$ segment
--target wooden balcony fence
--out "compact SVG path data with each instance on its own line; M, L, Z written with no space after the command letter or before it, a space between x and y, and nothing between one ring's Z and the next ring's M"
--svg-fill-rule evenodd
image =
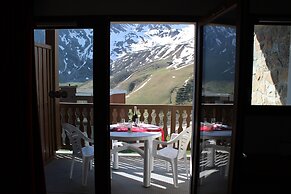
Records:
M146 123L154 124L162 127L164 130L165 137L174 132L180 132L184 128L190 126L192 121L192 106L178 105L155 105L125 104L110 104L110 122L115 123L119 122L123 118L128 119L128 112L133 111L133 107L137 106L141 114L140 120ZM69 103L61 102L60 104L61 122L67 122L79 126L82 132L87 132L89 137L93 137L93 103ZM233 110L233 104L204 104L203 106L201 118L206 118L209 122L211 118L216 118L216 121L220 121L231 126L232 122ZM62 134L58 134L62 137L62 148L68 148L69 144L68 140L63 130Z

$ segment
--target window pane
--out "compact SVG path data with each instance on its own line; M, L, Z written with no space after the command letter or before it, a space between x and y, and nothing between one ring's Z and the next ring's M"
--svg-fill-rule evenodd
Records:
M291 84L287 84L291 82L291 79L288 75L291 70L290 67L290 26L276 25L255 25L254 30L254 40L253 63L252 90L252 96L251 105L287 105L291 104Z
M232 141L233 122L234 108L233 103L236 50L236 26L225 25L209 24L204 26L203 31L203 40L202 89L202 99L200 117L201 117L200 128L200 152L199 175L198 194L208 194L210 193L223 194L227 193L230 164L229 163L231 157Z
M34 30L34 42L37 43L41 44L45 44L45 30L43 30L37 29L39 30Z

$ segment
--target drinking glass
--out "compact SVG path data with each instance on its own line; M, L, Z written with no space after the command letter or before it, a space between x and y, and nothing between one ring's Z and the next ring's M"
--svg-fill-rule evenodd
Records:
M216 122L216 118L211 118L211 123L215 123Z
M125 124L125 120L126 119L122 118L120 123L122 128L125 127L126 123Z
M123 124L125 124L125 119L123 117L121 120L122 125Z

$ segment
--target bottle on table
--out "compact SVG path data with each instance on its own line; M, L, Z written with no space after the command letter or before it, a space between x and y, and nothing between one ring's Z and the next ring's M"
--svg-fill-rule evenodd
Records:
M129 109L128 114L128 122L132 122L133 116L133 114L132 109Z
M128 132L132 132L132 123L130 121L128 124Z
M137 111L138 113L137 106L134 106L134 109L132 119L134 125L136 126L138 121L138 118Z
M138 108L136 113L137 115L137 125L140 126L140 121L141 113L139 109Z

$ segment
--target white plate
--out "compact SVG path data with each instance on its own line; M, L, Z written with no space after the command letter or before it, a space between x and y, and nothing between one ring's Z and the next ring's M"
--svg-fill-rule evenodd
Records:
M110 128L117 128L118 126L118 124L112 124L111 123Z
M155 128L151 127L149 128L145 128L148 130L158 130L160 128L158 127L153 127Z
M142 124L141 127L147 128L149 130L155 130L159 129L159 127L155 125L149 124Z

